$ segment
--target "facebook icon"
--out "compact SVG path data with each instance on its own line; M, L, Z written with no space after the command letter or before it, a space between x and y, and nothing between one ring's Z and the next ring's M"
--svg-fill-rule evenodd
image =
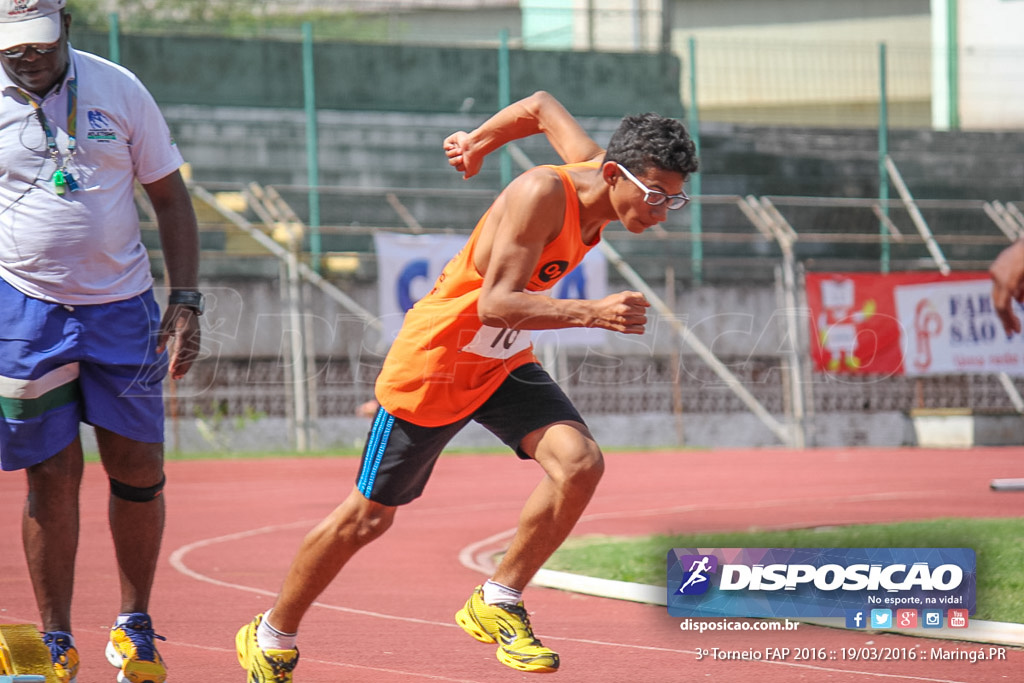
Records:
M865 610L846 610L846 628L867 628L867 618Z

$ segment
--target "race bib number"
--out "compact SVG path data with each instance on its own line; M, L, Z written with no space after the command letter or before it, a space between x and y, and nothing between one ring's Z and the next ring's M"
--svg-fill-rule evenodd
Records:
M518 330L486 326L482 326L471 341L460 350L489 358L506 359L527 348L531 345L531 332L527 330Z

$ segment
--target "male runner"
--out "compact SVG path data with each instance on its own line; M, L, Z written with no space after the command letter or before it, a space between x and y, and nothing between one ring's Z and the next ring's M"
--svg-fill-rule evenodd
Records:
M443 142L449 164L468 178L478 173L485 156L510 141L543 132L568 165L535 167L510 183L481 218L464 249L448 263L433 289L408 312L375 385L379 408L369 434L355 488L347 499L305 537L273 608L242 628L235 639L240 662L252 681L289 681L298 657L295 639L302 616L355 552L388 530L398 507L419 497L443 448L471 419L487 427L523 459L533 459L545 475L526 501L515 536L494 575L474 591L455 619L476 640L498 644L497 659L522 671L551 672L559 669L559 655L535 638L521 597L525 586L573 528L593 494L604 470L603 454L573 404L537 362L530 343L530 330L593 326L626 334L643 334L648 303L640 292L622 291L597 300L561 300L545 295L597 245L608 222L619 219L630 233L641 233L687 203L683 183L697 168L694 145L681 123L654 114L626 117L604 151L551 95L541 91L500 111L472 132L456 132Z

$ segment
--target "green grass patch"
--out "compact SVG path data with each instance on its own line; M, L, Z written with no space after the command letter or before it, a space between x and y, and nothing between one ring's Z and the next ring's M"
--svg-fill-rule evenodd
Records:
M569 539L548 561L545 568L591 576L651 585L665 585L666 556L669 549L688 547L710 548L777 547L843 548L876 547L884 548L951 547L974 548L977 558L977 619L1019 623L1024 623L1024 518L992 519L945 518L931 521L786 530L683 535L659 535L637 538L621 538L602 536L585 536Z

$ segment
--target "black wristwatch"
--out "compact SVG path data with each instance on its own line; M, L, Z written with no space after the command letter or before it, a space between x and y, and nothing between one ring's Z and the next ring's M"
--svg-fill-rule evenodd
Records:
M196 314L200 316L204 313L205 307L205 297L201 292L194 290L172 290L168 297L168 305L181 305L192 309Z

